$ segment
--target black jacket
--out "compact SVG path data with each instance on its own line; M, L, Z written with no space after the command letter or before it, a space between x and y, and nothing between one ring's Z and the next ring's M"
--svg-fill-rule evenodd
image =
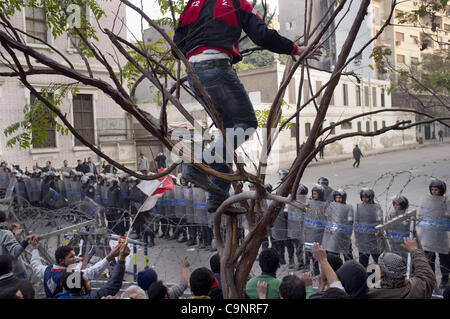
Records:
M31 284L28 280L24 279L20 279L16 277L11 273L11 276L8 277L0 280L0 291L5 291L11 289L16 289L21 291L23 295L24 299L34 299L35 292Z
M121 194L120 187L116 185L114 185L108 189L108 200L107 207L113 207L119 209L122 207L122 203L121 198L122 198Z
M177 29L175 30L174 41L186 57L190 57L191 54L195 53L203 47L220 49L229 54L232 59L232 63L237 63L243 59L238 52L239 40L243 29L254 43L273 52L281 54L295 54L299 48L292 41L280 35L277 31L269 29L265 23L247 0L190 0L184 10L180 17ZM177 54L173 51L175 58L178 58Z
M356 159L360 159L361 156L363 156L361 151L360 148L356 148L356 146L353 150L353 157Z

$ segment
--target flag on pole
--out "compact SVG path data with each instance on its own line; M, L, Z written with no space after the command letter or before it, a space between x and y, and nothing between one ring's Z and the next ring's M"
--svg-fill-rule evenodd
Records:
M137 217L141 211L146 211L150 210L155 206L158 199L163 195L164 191L169 190L174 190L174 184L172 178L167 174L155 180L147 181L141 181L137 186L140 190L148 196L146 200L143 204L139 209L130 225L128 232L126 237L129 237L133 225ZM162 172L165 169L161 168L158 171L158 173Z

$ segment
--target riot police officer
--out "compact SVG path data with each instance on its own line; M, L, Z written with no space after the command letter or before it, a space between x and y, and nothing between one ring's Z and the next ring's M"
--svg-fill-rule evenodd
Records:
M122 209L121 198L121 194L117 179L110 177L107 181L108 188L109 186L107 197L108 197L107 206L107 213L108 225L111 231L116 234L123 236L125 233L124 218Z
M95 199L95 189L87 175L85 175L81 177L81 199L82 201L87 197L93 200Z
M324 189L324 196L325 200L329 202L334 202L333 193L334 190L330 187L329 186L329 180L325 177L320 177L317 183L323 187Z
M381 207L373 201L375 195L373 190L364 187L360 192L361 203L358 203L355 211L354 222L355 241L359 252L359 261L365 268L367 266L371 255L376 264L381 253L381 249L375 231L375 227L382 222L383 215Z
M430 183L429 188L430 195L428 195L422 199L418 212L418 237L432 269L435 271L435 264L436 254L439 254L440 268L442 275L440 286L441 289L448 285L450 266L450 250L449 243L450 221L450 204L446 195L446 182L436 179Z
M334 201L329 204L326 209L327 221L323 241L323 246L326 251L338 255L342 253L346 261L353 259L352 250L351 238L353 227L353 218L354 212L351 205L346 204L347 194L343 189L338 189L332 193Z
M407 252L402 248L403 238L409 237L410 220L405 220L401 222L394 225L387 230L389 237L388 239L391 247L391 251L401 256L406 259L407 257ZM406 213L406 211L409 205L409 201L406 197L401 195L398 195L392 198L393 211L390 212L387 217L387 222Z

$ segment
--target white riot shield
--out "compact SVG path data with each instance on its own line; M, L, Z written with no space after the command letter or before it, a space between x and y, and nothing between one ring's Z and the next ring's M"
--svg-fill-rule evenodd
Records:
M326 211L327 219L323 240L323 246L325 250L335 253L343 253L345 254L349 252L351 247L351 236L353 227L351 222L349 222L349 217L353 217L353 208L349 205L335 202L331 202L327 207Z
M409 237L410 219L408 219L397 223L388 228L387 231L388 238L387 239L389 243L391 248L391 252L395 253L405 258L407 257L407 252L402 248L403 239ZM406 211L394 211L389 214L388 222L389 221L404 214Z
M381 254L380 244L375 231L375 227L381 223L378 220L382 218L382 212L381 207L377 204L367 204L359 203L355 213L354 224L355 240L359 253L372 254Z
M193 189L190 187L184 187L184 196L186 204L186 221L189 225L190 224L194 223L194 215L193 196Z
M186 187L179 185L175 185L174 187L175 213L176 217L179 218L184 218L186 214L186 201L184 195L184 190Z
M204 190L200 188L194 187L193 190L194 212L194 222L197 224L203 225L207 225L208 223L207 213L206 202L206 198L207 194Z
M448 254L449 252L450 213L450 207L448 199L446 196L427 195L422 201L418 210L418 222L417 226L418 236L423 250L433 252L444 254Z
M5 198L12 198L16 184L17 184L17 179L15 178L11 178L8 186L6 191Z
M305 238L305 242L310 243L316 242L320 244L322 243L323 236L325 228L326 221L325 210L328 203L325 201L319 201L312 199L308 200L308 204L311 208L311 212L306 212L305 215L304 220Z

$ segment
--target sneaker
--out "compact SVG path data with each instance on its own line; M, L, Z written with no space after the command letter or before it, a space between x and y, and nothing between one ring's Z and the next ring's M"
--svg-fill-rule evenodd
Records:
M184 168L182 177L188 182L192 183L196 186L205 190L210 193L215 195L224 196L224 192L218 186L213 183L208 175L202 171L192 164L186 164Z

